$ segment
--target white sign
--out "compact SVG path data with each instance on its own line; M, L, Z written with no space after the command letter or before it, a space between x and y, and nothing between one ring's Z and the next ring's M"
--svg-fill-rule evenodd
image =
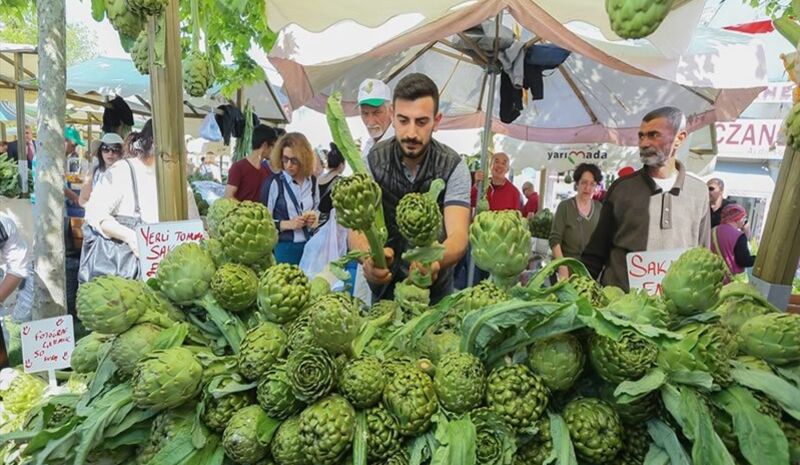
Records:
M201 220L190 220L186 221L167 222L141 225L137 231L140 265L140 276L145 281L155 276L160 261L173 249L180 244L190 242L200 242L204 237L204 228Z
M71 314L52 318L32 321L21 324L21 337L24 371L29 372L40 372L45 371L52 372L56 370L70 367L71 356L75 343L74 339L73 322Z
M783 121L779 119L761 120L740 120L727 123L716 123L717 141L720 153L733 152L757 153L771 150L783 142L779 138Z
M676 249L672 250L633 252L626 254L627 271L630 289L643 289L650 295L659 295L663 294L661 283L670 266L686 249Z

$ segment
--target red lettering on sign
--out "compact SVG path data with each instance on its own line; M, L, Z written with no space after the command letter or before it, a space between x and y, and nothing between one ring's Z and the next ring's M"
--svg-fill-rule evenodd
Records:
M639 278L643 277L647 275L647 268L642 265L643 257L638 254L634 254L631 259L631 269L629 272L633 277Z
M28 335L30 331L30 326L26 325L24 325L22 329L22 334L24 335Z

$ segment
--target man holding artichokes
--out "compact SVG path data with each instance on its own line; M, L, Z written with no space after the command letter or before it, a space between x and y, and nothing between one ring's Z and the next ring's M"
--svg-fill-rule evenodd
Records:
M395 285L407 277L410 269L417 269L423 274L430 274L433 280L430 290L430 302L435 303L453 291L453 267L466 252L470 210L470 176L466 164L453 149L433 139L432 135L442 118L439 108L439 93L436 84L425 74L414 73L406 76L397 84L393 96L393 124L396 136L375 145L367 156L366 165L370 174L381 188L382 203L388 232L388 240L384 250L388 267L379 267L369 258L364 259L364 273L373 293L373 301L393 298ZM443 179L446 187L436 200L443 215L443 227L439 238L444 247L444 258L427 266L417 262L409 264L399 258L410 246L398 229L396 216L398 204L404 195L415 192L420 193L427 192L435 179ZM350 235L351 248L368 251L368 242L364 235L354 231ZM432 216L431 221L440 221Z

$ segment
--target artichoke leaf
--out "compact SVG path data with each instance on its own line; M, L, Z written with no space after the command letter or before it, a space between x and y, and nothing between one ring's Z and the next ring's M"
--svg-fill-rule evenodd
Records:
M598 311L587 307L587 311L581 314L583 320L585 324L593 329L600 335L616 340L618 340L623 330L627 328L632 329L643 336L654 340L665 339L679 340L683 337L676 333L650 325L642 323L636 323L617 315L612 311Z
M282 420L275 419L265 415L261 415L258 423L256 426L258 442L265 446L269 445L275 433L282 422Z
M548 413L550 421L550 432L553 444L553 450L550 456L546 461L548 463L556 463L560 465L578 465L576 456L566 423L561 415L553 413Z
M665 450L655 444L651 443L648 450L644 460L643 465L670 465L671 461L670 457Z
M549 278L556 273L559 267L564 266L568 268L571 274L575 274L584 277L590 277L590 276L584 264L578 260L573 258L560 258L552 261L544 267L530 279L528 283L525 287L532 290L539 289L544 285L549 282Z
M708 390L712 389L714 381L712 376L708 372L701 371L679 370L681 371L670 372L669 377L671 382L697 387Z
M329 268L332 274L338 279L343 281L347 281L351 279L350 273L345 270L346 265L352 260L359 260L370 256L369 252L357 250L351 250L341 257L329 263Z
M437 426L435 436L439 446L435 451L430 465L475 465L476 459L476 429L468 414L456 420L448 421L443 415L439 415L437 422Z
M368 431L365 411L361 410L356 412L356 422L352 448L352 465L367 465L367 460L368 446L367 439Z
M736 361L732 361L733 368L731 374L734 380L739 384L749 388L762 392L780 404L784 411L797 420L800 420L800 390L789 382L782 378L766 371L752 369L741 363Z
M177 323L171 327L160 331L154 340L151 346L151 350L162 350L177 347L183 344L189 333L189 328L187 324L183 323Z
M651 370L641 378L635 381L624 381L618 385L613 394L618 398L621 403L630 403L647 394L660 388L667 381L667 376L665 372L660 369L656 368Z
M800 363L799 365L778 367L775 368L779 375L780 375L787 380L793 383L796 387L800 388Z
M691 461L687 453L684 449L676 434L667 424L660 420L656 419L651 419L647 424L648 432L653 440L653 444L665 451L669 458L668 464L676 465L691 465Z

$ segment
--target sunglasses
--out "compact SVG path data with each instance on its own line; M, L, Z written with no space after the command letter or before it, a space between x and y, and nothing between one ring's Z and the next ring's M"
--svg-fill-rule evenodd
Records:
M282 162L284 165L289 164L291 164L295 166L300 166L301 164L300 160L298 158L292 157L282 156L281 158Z
M111 152L119 156L122 152L122 148L118 146L114 146L103 144L100 148L101 152Z

